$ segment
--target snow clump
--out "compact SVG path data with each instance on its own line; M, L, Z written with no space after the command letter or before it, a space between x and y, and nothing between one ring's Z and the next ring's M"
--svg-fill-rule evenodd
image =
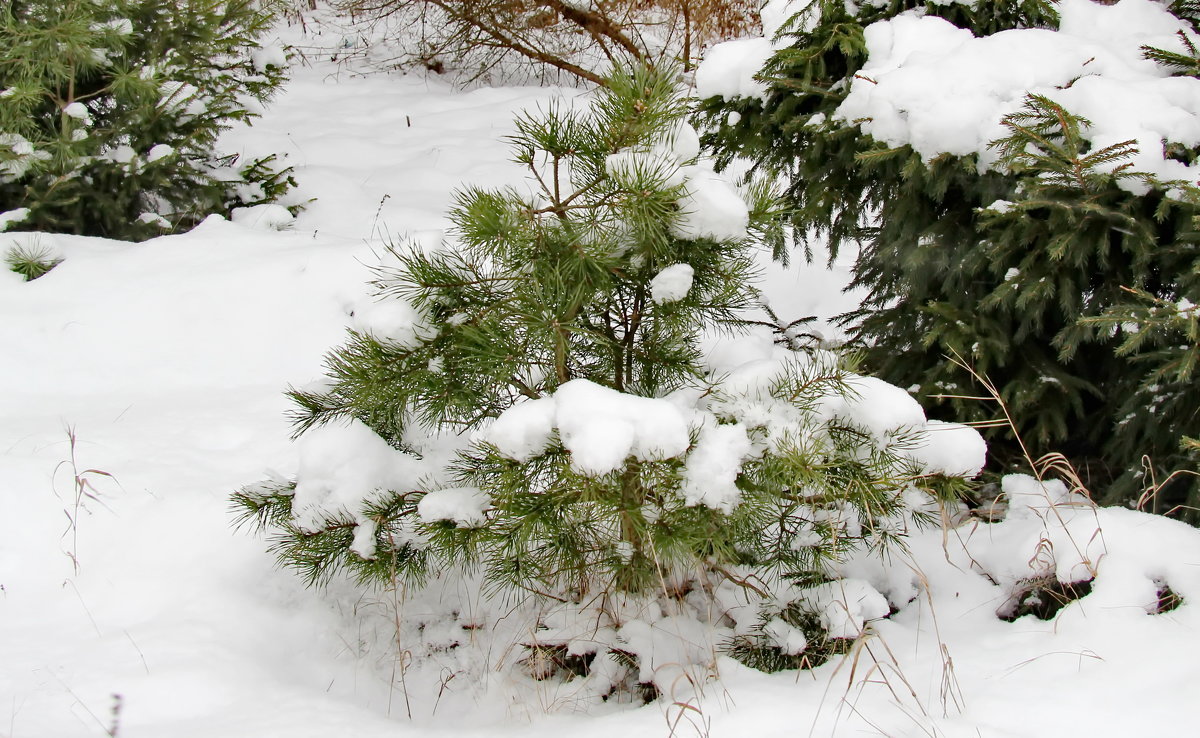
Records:
M689 264L674 264L664 269L652 279L650 284L652 301L657 304L676 302L685 298L692 286L694 275L694 269Z
M769 40L764 38L750 38L723 42L712 47L705 55L695 74L697 92L700 97L720 96L728 100L740 98L765 98L767 89L764 83L754 77L776 50Z
M29 208L18 208L8 211L0 212L0 233L6 230L12 225L18 224L28 219L31 212Z
M681 187L683 196L677 202L680 217L671 224L671 235L687 240L706 238L718 241L734 241L746 238L749 219L749 209L738 191L723 177L715 172L710 161L696 161L700 151L699 136L690 124L683 122L666 133L663 139L648 150L625 149L610 155L605 160L605 174L618 181L624 180L633 188L640 177L647 176L660 180L664 187Z
M485 512L490 504L489 498L483 491L476 488L465 487L443 489L429 492L422 497L417 507L418 514L423 522L430 523L441 521L448 521L467 527L480 527L486 522Z
M264 45L251 51L251 60L255 70L261 73L266 72L271 67L284 68L288 67L286 52L282 45L276 43Z
M350 516L357 525L355 543L351 550L364 558L371 558L374 552L374 523L364 512L363 507L387 490L415 488L424 471L418 460L391 447L387 442L359 420L352 419L342 424L332 423L309 429L298 441L299 463L292 505L294 521L303 530L314 533L324 529L329 519L339 516Z
M696 165L682 168L681 173L684 179L685 195L678 201L682 217L671 225L671 233L677 237L690 240L708 238L717 241L734 241L746 238L749 219L749 210L743 199L729 183L708 166Z
M857 638L863 631L868 621L885 617L891 612L887 599L866 581L859 579L847 578L818 585L801 591L798 601L818 615L822 626L832 638Z
M740 499L742 493L736 486L736 481L741 472L743 462L755 455L753 445L744 425L736 423L723 425L710 425L703 429L696 445L685 464L683 491L687 505L700 505L730 513Z
M166 144L157 144L147 151L146 160L149 164L167 157L174 153L175 149L171 146Z
M480 438L494 446L501 455L517 460L527 460L549 445L552 431L556 429L563 445L571 454L573 467L584 475L597 476L619 470L630 455L642 460L660 460L680 456L687 451L690 441L687 421L678 406L667 400L641 397L620 392L583 379L575 379L561 385L553 395L535 401L518 404L503 413ZM549 423L551 409L554 423Z

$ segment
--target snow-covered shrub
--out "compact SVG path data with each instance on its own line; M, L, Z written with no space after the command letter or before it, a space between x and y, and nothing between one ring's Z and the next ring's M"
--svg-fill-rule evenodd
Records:
M1142 351L1178 338L1168 333L1137 334L1144 322L1129 313L1134 291L1169 305L1188 306L1200 300L1197 278L1197 180L1200 173L1200 80L1196 80L1196 3L1130 0L1104 5L1085 0L1001 2L774 2L763 18L791 18L766 29L774 36L717 48L696 73L707 114L708 138L726 160L740 154L790 178L789 198L800 231L828 239L833 249L861 244L853 285L869 290L861 309L844 318L865 350L865 367L950 409L957 419L993 421L996 406L978 401L966 372L946 357L959 356L997 387L1021 434L1033 448L1066 452L1107 500L1129 499L1152 480L1143 471L1142 456L1148 454L1157 480L1183 462L1179 437L1198 428L1200 401L1188 362L1163 363ZM1010 428L992 431L993 451L1001 466L1027 464ZM1163 493L1164 510L1200 489L1188 475ZM1195 355L1193 340L1180 355Z
M218 135L234 121L248 120L283 81L286 63L282 50L262 47L258 41L272 15L256 0L21 0L0 10L0 212L26 209L23 228L137 239L191 226L208 214L239 204L255 204L279 197L291 182L288 171L274 169L269 161L240 162L215 150Z
M774 199L763 185L738 191L703 162L673 76L643 69L612 77L588 110L560 107L518 119L513 154L530 171L528 189L467 189L456 196L451 240L398 246L378 272L376 301L357 308L349 342L328 356L329 375L316 386L294 391L301 458L297 476L244 488L235 498L243 519L268 529L279 560L316 583L343 569L365 583L414 588L446 572L474 573L490 594L520 595L553 606L520 631L529 654L521 663L533 678L584 671L595 697L671 685L670 670L713 659L700 645L663 646L663 631L722 632L736 654L767 650L801 654L808 640L782 616L759 622L764 607L805 614L831 639L854 638L868 620L888 614L887 603L865 583L828 583L826 564L851 548L885 546L935 506L934 493L951 494L983 465L983 441L971 428L927 421L919 405L900 388L849 372L836 354L787 350L766 334L741 335L756 301L754 252L781 239ZM706 355L703 342L722 332L727 343Z

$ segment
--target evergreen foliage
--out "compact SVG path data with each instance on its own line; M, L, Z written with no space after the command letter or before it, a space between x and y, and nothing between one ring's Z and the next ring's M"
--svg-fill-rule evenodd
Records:
M837 654L846 652L851 643L845 639L831 638L823 627L819 617L810 610L793 603L777 610L767 610L751 633L733 637L725 647L730 656L749 667L768 673L797 669L810 669L821 665ZM772 624L780 621L797 629L808 643L801 653L788 653L774 642L769 634Z
M287 170L275 171L267 159L241 164L214 151L217 136L233 122L248 120L284 81L283 56L264 53L257 40L273 16L256 0L16 0L0 10L0 211L29 208L26 228L130 239L139 239L192 226L208 214L271 200L293 183Z
M467 439L445 469L416 489L383 490L359 511L329 513L316 525L298 524L294 482L281 481L244 489L234 497L242 519L269 531L279 560L317 583L339 569L382 585L420 581L434 572L466 568L480 571L495 592L533 593L558 602L581 603L612 592L665 597L669 581L705 590L730 581L767 602L769 582L822 580L823 565L852 547L892 542L912 518L911 501L917 487L953 494L962 481L925 478L903 452L914 442L901 431L883 437L828 411L829 400L851 394L845 362L830 354L793 352L754 388L706 373L699 344L705 330L737 331L757 299L752 251L761 244L779 246L778 214L766 187L749 188L749 227L744 235L680 235L689 213L678 205L689 187L686 112L671 74L640 69L612 76L587 111L559 106L519 119L512 143L516 161L528 169L531 189L463 190L452 208L454 246L396 248L397 266L380 269L376 285L380 300L405 305L419 317L401 340L352 331L349 341L330 355L323 389L293 391L298 435L354 419L411 458L428 451L431 434ZM642 402L651 414L673 404L693 418L683 448L667 452L620 451L616 465L598 469L581 463L565 432L550 433L524 451L510 449L510 436L493 429L583 386L610 404ZM723 429L754 446L737 464L736 499L725 505L690 497L691 464L715 445L709 436ZM488 504L478 520L425 519L420 504L429 495L463 488L484 492ZM655 298L655 278L680 263L692 267L692 288L669 299Z
M1007 136L994 144L1002 155L1000 166L980 172L976 156L940 155L927 162L909 146L890 148L833 116L867 58L863 27L915 7L982 36L1007 29L1056 26L1053 4L1044 1L957 3L892 2L855 7L819 0L808 8L817 18L797 16L783 32L793 43L775 54L760 75L770 85L765 101L709 99L703 105L707 141L725 161L746 155L762 169L787 175L796 228L811 238L827 238L834 256L845 244L861 244L853 286L869 291L861 309L844 316L871 372L951 408L953 417L988 424L995 409L973 397L969 379L950 357L960 357L995 385L1030 448L1064 451L1107 502L1135 499L1142 488L1187 460L1179 452L1180 436L1197 428L1200 397L1188 384L1188 363L1175 361L1192 347L1163 349L1181 327L1129 334L1132 323L1145 323L1145 308L1130 315L1131 293L1173 304L1200 300L1196 278L1196 191L1185 183L1157 181L1123 163L1136 151L1132 141L1097 150L1082 136L1088 122L1045 98L1030 96L1023 111L1006 119ZM993 459L1001 469L1027 464L1012 428L996 427L988 438ZM1195 74L1195 60L1184 54L1145 48L1145 54L1179 74ZM1200 500L1191 476L1177 478L1169 503ZM1183 161L1196 161L1198 151L1169 143L1170 154ZM1176 13L1195 24L1195 3L1174 3ZM1150 476L1142 467L1143 454L1151 458Z
M62 259L56 256L49 248L33 243L14 244L5 252L4 261L10 270L20 275L27 281L31 281L43 276L61 263Z

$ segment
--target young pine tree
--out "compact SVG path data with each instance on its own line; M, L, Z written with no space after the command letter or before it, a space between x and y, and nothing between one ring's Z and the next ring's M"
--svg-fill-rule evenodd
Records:
M233 157L222 157L215 149L217 136L233 122L252 118L258 104L267 100L285 79L282 53L267 53L258 42L273 17L257 0L18 0L0 6L0 212L21 213L20 227L135 240L189 227L210 213L227 211L233 205L262 203L280 196L291 184L287 171L273 171L269 157L238 168Z
M293 391L303 456L298 479L248 487L235 497L243 518L270 529L279 560L317 583L342 567L368 583L419 583L433 572L476 567L496 591L520 592L572 604L615 593L654 597L733 582L764 604L772 581L822 582L823 563L860 542L880 543L900 533L913 485L934 486L934 472L965 476L971 470L930 469L910 453L921 427L873 422L852 395L880 390L879 386L848 374L835 357L770 348L743 367L736 360L718 372L705 362L700 342L707 332L736 331L757 300L753 251L778 244L781 233L767 188L757 186L739 194L696 159L697 141L672 75L640 69L611 77L586 111L559 106L518 120L512 151L529 173L529 187L490 191L470 187L458 195L451 214L453 243L397 249L398 264L381 270L377 284L383 321L358 316L359 328L328 360L329 374L321 389ZM369 479L340 473L338 461L384 470Z

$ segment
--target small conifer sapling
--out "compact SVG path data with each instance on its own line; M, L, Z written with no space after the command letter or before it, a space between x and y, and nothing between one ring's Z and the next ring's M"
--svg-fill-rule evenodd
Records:
M914 424L873 425L856 398L883 385L850 374L837 355L766 345L755 361L716 366L705 358L705 340L741 332L757 303L755 250L780 248L782 233L770 188L755 184L739 192L698 159L698 141L672 74L637 69L614 75L585 110L561 105L517 119L513 158L528 171L527 186L495 190L467 188L454 201L450 239L396 247L375 281L379 300L330 358L322 386L292 392L303 455L298 478L248 487L235 497L243 518L269 529L280 561L319 583L341 568L369 583L418 583L447 571L475 570L494 594L515 593L600 613L600 620L619 627L621 597L664 598L679 604L686 593L731 589L760 606L825 580L823 565L852 546L892 541L912 519L912 499L930 500L919 488L952 487L973 471L932 468L914 452L926 430L919 406L895 387L918 416ZM373 478L338 472L338 458L380 470ZM564 644L540 644L547 653Z

